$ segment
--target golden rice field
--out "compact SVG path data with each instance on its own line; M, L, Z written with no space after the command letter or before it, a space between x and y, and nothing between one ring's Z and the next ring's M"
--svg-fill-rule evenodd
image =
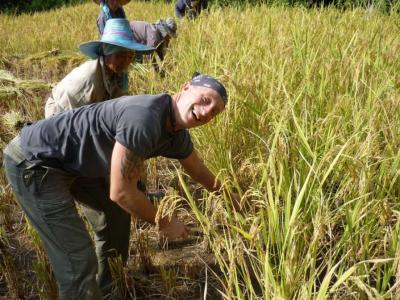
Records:
M148 64L131 66L130 89L131 94L168 92L175 93L196 69L215 75L226 84L230 97L227 109L209 125L192 131L193 139L207 165L217 174L228 190L235 190L240 194L243 211L235 213L225 195L214 195L203 191L172 164L161 158L148 163L148 181L151 186L163 185L169 191L159 207L168 210L176 208L183 219L198 231L192 239L164 247L159 244L154 229L139 223L133 225L129 266L113 263L117 288L115 299L333 299L400 299L400 15L382 14L373 10L357 10L313 9L258 6L254 7L214 9L194 21L185 20L178 22L178 38L172 41L165 63L166 77L161 79ZM30 15L10 16L0 15L0 137L1 149L15 135L23 122L42 118L47 94L54 84L85 59L77 50L79 43L97 38L96 19L98 11L95 5L88 3ZM24 219L2 172L0 180L0 299L57 299L57 289L46 257L36 234ZM128 18L151 21L173 15L173 4L131 2L125 7Z

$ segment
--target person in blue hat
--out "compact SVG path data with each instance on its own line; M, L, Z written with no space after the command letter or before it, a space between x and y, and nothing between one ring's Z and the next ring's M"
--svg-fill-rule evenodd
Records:
M109 294L111 281L103 281L104 277L95 274L108 268L108 259L96 258L95 251L108 248L108 257L113 257L117 253L126 263L128 253L119 253L129 242L129 223L123 221L130 215L152 224L158 223L161 236L171 239L188 236L188 228L175 217L163 217L156 221L156 209L143 192L137 188L137 182L145 159L160 156L178 160L188 174L209 191L220 191L221 184L198 156L191 139L188 129L206 124L224 110L228 99L225 87L216 78L203 74L196 74L190 82L185 83L180 91L173 95L168 94L128 96L80 107L25 126L17 137L12 140L5 149L3 160L5 172L20 205L42 240L59 287L60 300L101 299ZM104 225L102 241L95 237L95 249L86 227L75 207L75 183L80 177L87 180L102 178L110 181L109 190L105 191L109 195L108 204L89 201L84 203L98 214L98 221ZM102 223L104 208L112 216ZM237 196L233 195L232 200L237 201Z
M97 26L99 33L100 37L103 34L105 25L107 21L113 18L126 18L126 16L125 12L123 8L124 5L130 2L130 0L93 0L94 2L100 6L100 12L97 21Z
M81 44L79 48L85 54L92 59L87 61L73 70L53 88L45 106L45 116L49 117L66 110L93 103L115 98L124 95L128 94L128 83L127 70L129 66L133 61L135 53L150 53L155 49L137 42L131 30L129 23L126 19L112 19L107 22L104 33L100 40Z

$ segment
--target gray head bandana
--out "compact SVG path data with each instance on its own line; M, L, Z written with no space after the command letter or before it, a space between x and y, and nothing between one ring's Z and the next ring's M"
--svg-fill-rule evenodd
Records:
M195 72L192 77L191 84L191 85L198 86L202 86L210 88L214 90L220 95L223 100L225 105L227 104L228 98L227 92L224 86L216 79L211 76L197 72Z

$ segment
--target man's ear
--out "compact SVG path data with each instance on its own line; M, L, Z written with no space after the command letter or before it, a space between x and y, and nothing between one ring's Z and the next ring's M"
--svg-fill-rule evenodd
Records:
M183 86L182 89L183 91L187 91L188 90L190 86L190 82L186 82Z

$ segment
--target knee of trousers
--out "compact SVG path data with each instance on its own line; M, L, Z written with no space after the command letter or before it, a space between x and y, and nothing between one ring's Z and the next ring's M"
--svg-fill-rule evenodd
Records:
M93 247L89 247L86 249L78 253L74 253L69 255L69 263L65 264L64 273L61 268L56 268L58 271L58 273L62 272L62 274L56 274L56 276L59 275L59 281L67 286L70 285L79 286L81 281L87 278L95 278L98 270L98 260Z
M87 256L87 260L84 264L83 262L83 274L90 274L90 276L95 276L98 270L98 261L94 251L90 251L90 255Z
M98 266L97 258L92 248L87 250L83 256L80 257L80 259L72 263L71 269L71 273L69 272L64 273L61 277L63 277L59 282L59 289L60 299L100 299L99 296L100 294L98 285L96 281L96 277Z
M130 215L122 215L114 222L118 224L113 224L113 226L105 226L104 230L99 231L95 231L95 240L96 252L98 256L103 257L113 257L121 255L124 261L127 257L129 245L130 229L130 224L131 220Z

